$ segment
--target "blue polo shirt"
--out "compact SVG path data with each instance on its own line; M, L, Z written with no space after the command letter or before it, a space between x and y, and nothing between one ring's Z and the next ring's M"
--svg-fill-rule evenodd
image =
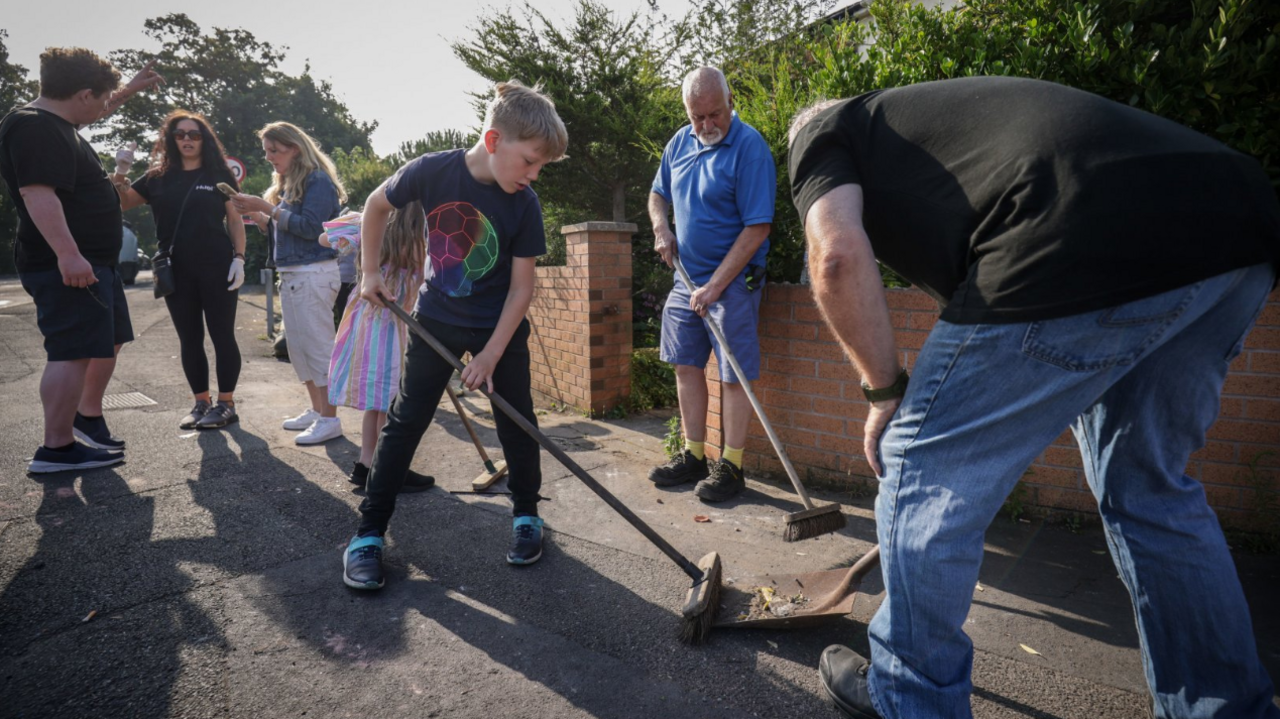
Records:
M666 146L652 189L673 206L679 256L692 279L700 285L708 281L746 226L773 222L776 193L776 166L767 143L758 131L740 120L734 112L727 136L714 146L705 146L699 141L690 125L680 129ZM770 244L766 238L749 264L763 265Z

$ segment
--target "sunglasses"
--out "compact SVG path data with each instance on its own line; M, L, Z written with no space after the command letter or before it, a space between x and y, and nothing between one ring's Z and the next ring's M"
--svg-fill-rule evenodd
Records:
M171 132L171 134L175 139L179 140L192 139L190 140L202 141L203 137L201 131L197 130L186 130L178 129Z

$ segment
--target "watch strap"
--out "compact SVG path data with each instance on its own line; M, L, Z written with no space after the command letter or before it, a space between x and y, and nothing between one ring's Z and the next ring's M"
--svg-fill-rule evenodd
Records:
M872 388L864 382L862 385L864 396L868 402L875 402L904 397L909 379L909 374L904 367L898 375L893 384L882 388Z

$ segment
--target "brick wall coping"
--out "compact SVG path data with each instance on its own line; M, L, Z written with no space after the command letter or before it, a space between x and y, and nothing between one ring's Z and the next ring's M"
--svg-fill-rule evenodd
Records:
M594 231L611 232L625 232L634 233L638 232L638 225L634 223L622 223L595 221L591 221L561 227L561 233L566 234L580 232Z

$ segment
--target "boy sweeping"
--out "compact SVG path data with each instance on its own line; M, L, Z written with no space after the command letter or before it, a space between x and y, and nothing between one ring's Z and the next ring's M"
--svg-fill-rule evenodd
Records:
M529 324L525 317L533 295L536 257L546 252L542 211L531 185L545 165L565 157L568 134L551 100L540 92L513 81L497 84L486 114L482 138L470 149L426 154L408 163L370 195L364 213L361 295L372 302L392 301L380 272L378 259L389 213L416 200L426 211L427 253L424 280L413 315L457 357L469 351L473 357L460 377L469 390L484 386L509 402L536 427L530 387ZM399 392L392 403L374 453L359 528L344 553L344 583L358 589L380 589L384 584L382 561L383 538L395 508L396 495L451 376L453 368L422 340L411 334ZM513 501L513 541L506 561L519 565L535 563L542 553L542 520L536 515L541 481L539 445L504 414L494 411L498 434L510 470L509 485Z

